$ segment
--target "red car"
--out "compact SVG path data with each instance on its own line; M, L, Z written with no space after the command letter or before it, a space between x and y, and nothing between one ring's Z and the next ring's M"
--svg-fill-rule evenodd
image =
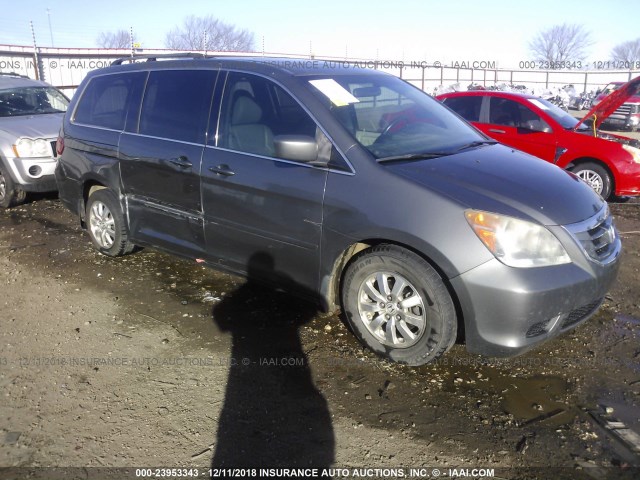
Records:
M504 144L538 157L571 171L586 182L606 200L614 196L640 196L640 141L616 135L601 133L598 129L602 122L629 98L640 92L640 76L617 89L597 105L580 121L543 99L530 95L493 91L475 91L448 93L435 97L487 135Z

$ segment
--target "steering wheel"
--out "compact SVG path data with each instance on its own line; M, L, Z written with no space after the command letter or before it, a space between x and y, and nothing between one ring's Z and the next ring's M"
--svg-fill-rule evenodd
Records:
M394 128L394 127L398 126L401 122L406 122L407 118L405 116L401 116L389 122L389 123L375 141L374 144L379 143L383 137L390 134Z

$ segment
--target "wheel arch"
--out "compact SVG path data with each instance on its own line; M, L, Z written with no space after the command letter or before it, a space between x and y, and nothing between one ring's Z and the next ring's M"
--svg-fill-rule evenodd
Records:
M616 190L616 173L608 163L598 158L592 157L583 156L575 159L568 163L564 168L567 170L572 171L577 167L586 163L595 163L599 165L605 169L610 176L611 184L611 194L615 194Z
M83 227L86 227L85 220L86 222L86 208L87 202L91 194L98 190L105 189L109 188L101 181L94 178L89 178L83 183L82 188L82 194L80 199L78 200L80 204L78 210L80 214L81 223Z
M326 303L325 309L331 312L335 312L341 309L340 293L347 268L361 251L383 244L392 245L403 248L419 256L435 269L446 287L454 305L458 330L458 341L464 340L464 333L465 329L463 312L461 306L458 296L442 267L431 258L410 245L399 241L380 238L370 238L354 242L348 246L338 255L334 261L329 279L329 285L323 288L323 298Z
M7 159L3 154L1 150L0 152L0 166L4 168L11 177L11 178L15 183L15 177L10 164L9 163Z

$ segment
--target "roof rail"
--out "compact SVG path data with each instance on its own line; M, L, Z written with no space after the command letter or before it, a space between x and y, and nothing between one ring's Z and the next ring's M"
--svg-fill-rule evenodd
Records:
M117 65L121 65L127 61L132 63L138 60L145 60L145 58L147 62L155 61L159 59L172 59L189 58L193 59L198 58L205 58L206 56L200 53L187 52L183 53L159 54L144 54L118 58L111 63L112 66Z

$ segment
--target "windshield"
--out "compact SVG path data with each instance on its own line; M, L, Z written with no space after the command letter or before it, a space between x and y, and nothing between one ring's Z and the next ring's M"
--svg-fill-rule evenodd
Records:
M422 91L395 77L383 75L359 75L337 75L333 77L313 77L309 82L312 91L324 103L334 116L353 137L377 159L407 156L437 156L451 154L470 145L480 145L487 140L476 130Z
M550 116L564 128L567 129L574 129L577 124L580 121L559 107L542 98L529 98L528 101L532 104L543 110L546 114ZM588 129L587 125L581 124L578 130L584 129Z
M619 88L619 87L623 85L622 83L610 83L604 88L600 94L602 96L606 96L608 95Z
M39 114L61 113L66 111L70 101L58 90L53 87L24 87L4 90L0 90L0 117L19 116Z

